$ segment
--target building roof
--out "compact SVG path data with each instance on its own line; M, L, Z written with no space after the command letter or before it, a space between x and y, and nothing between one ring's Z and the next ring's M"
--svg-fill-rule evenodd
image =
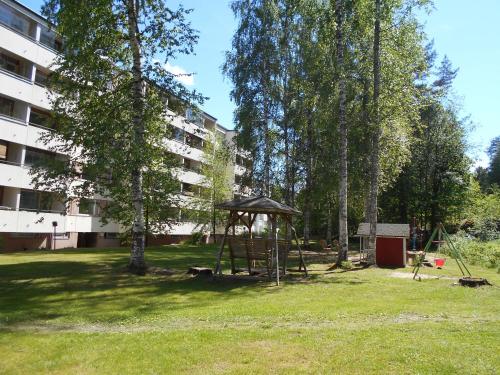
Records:
M403 237L410 238L410 229L409 224L397 224L381 223L377 223L377 231L376 236L395 237ZM358 228L357 235L362 236L369 236L370 228L370 223L360 223Z
M257 197L248 197L227 201L220 204L216 205L216 208L221 209L233 211L249 212L258 213L268 213L291 214L300 214L300 212L294 208L281 203L275 201L267 197L263 196L259 196Z

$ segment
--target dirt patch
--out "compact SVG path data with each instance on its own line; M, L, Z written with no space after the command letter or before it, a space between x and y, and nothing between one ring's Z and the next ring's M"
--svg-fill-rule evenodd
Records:
M443 276L435 275L431 275L419 273L418 276L422 279L437 279L452 280L456 281L459 279L456 277ZM389 275L390 277L408 279L412 279L414 275L413 273L406 272L394 271Z

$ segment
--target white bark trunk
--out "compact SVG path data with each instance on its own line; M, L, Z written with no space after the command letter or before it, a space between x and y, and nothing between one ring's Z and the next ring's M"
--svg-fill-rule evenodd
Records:
M378 217L377 207L378 199L378 184L380 171L379 162L379 147L381 132L379 107L380 73L380 0L375 0L375 5L376 9L374 31L374 42L373 49L374 53L373 68L374 87L373 96L373 126L372 133L373 137L372 142L372 150L370 164L371 164L370 175L370 201L369 208L370 230L367 259L368 264L374 264L376 260L376 233Z
M336 0L336 18L337 22L336 39L336 52L337 68L339 72L338 77L339 109L338 107L339 128L340 142L340 166L339 170L340 178L339 201L339 243L340 247L337 260L337 266L343 261L347 260L348 244L347 198L348 190L347 150L348 146L347 135L347 127L345 111L346 95L345 89L344 64L344 52L343 23L343 14L344 0Z
M139 11L137 4L134 0L127 0L128 16L128 25L129 41L133 57L133 65L132 69L133 79L133 101L132 105L134 112L133 119L134 131L133 135L134 139L134 144L139 147L144 144L144 127L143 118L145 94L145 83L142 72L140 43L138 37L138 28L137 19ZM145 235L144 205L143 188L143 170L141 164L138 160L133 160L134 166L131 175L132 198L134 210L134 217L132 229L132 242L129 269L134 272L141 274L145 272L146 267L144 255Z
M312 114L308 110L307 119L307 131L306 150L305 154L307 159L306 164L306 193L304 198L305 202L304 206L304 244L306 248L309 246L310 234L311 201L312 185L312 157L313 143Z

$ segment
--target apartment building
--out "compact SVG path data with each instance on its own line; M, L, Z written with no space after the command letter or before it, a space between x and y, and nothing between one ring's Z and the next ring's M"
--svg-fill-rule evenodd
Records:
M103 202L97 199L83 199L77 204L65 205L58 201L52 193L34 190L29 173L30 166L38 160L45 158L62 158L66 157L50 151L50 146L38 141L42 133L54 131L50 116L50 102L45 84L50 73L50 67L62 45L61 39L47 27L46 19L14 0L0 0L0 249L16 250L20 249L117 246L120 227L115 223L101 224L100 217ZM203 176L199 173L203 157L203 145L210 132L220 132L230 143L236 134L217 123L217 119L209 114L188 110L184 116L173 114L174 136L167 141L167 150L177 155L182 166L176 173L179 183L180 198L187 203L196 196L203 184ZM150 243L164 243L175 242L200 229L197 223L190 222L181 207L176 213L178 221L168 232L151 238ZM230 169L231 183L235 195L244 195L250 192L242 186L241 181L250 162L243 154L238 154Z

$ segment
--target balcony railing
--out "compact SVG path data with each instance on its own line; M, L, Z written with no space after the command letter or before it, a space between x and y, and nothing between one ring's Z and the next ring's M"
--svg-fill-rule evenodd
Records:
M0 25L6 28L19 35L28 39L32 42L37 44L57 54L61 52L63 47L63 43L57 39L43 38L42 35L40 41L37 41L34 35L30 35L30 32L26 32L20 30L0 20ZM33 31L30 31L34 34L35 25L33 23L32 27Z
M20 207L15 211L23 211L41 213L54 213L64 215L67 213L66 209L62 210L43 209L30 208L26 208Z
M26 125L26 122L22 119L9 115L1 113L0 114L0 118L3 118L10 121L13 121L20 124L25 125Z
M16 166L23 166L23 164L18 162L15 162L3 159L0 159L0 164L4 164Z

